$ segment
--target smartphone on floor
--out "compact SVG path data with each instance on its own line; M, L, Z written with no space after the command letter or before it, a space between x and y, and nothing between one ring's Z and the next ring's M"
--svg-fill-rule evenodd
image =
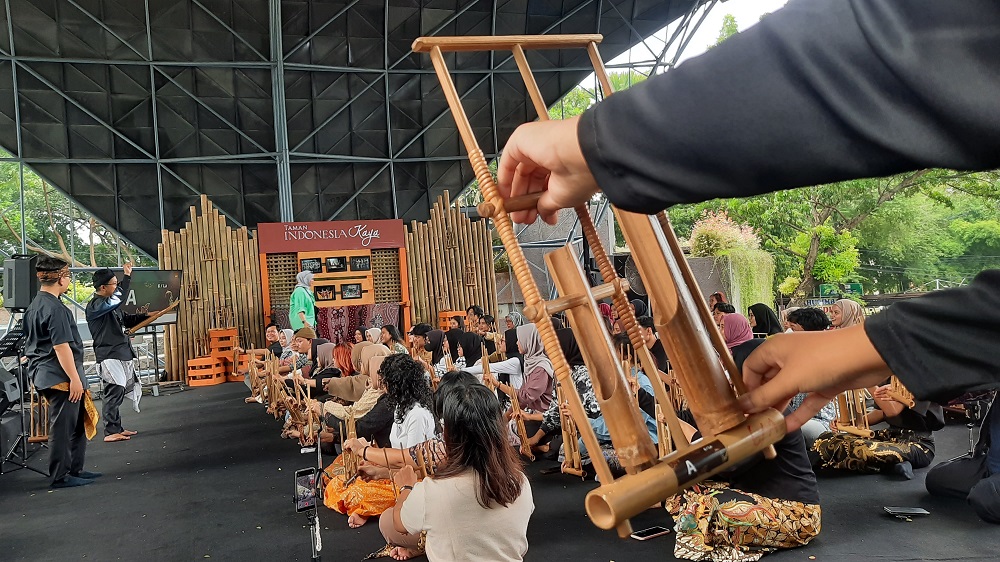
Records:
M669 533L670 529L660 526L656 526L634 532L630 535L632 539L643 541L652 539Z

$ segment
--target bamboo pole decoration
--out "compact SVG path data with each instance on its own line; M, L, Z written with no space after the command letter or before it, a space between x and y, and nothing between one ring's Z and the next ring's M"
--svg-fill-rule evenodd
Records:
M497 307L496 286L491 245L485 242L489 237L484 221L472 221L459 210L451 207L449 201L450 194L446 191L433 204L428 222L423 223L411 222L406 239L407 265L410 276L410 295L414 323L425 322L437 326L439 313L448 310L464 310L474 304L482 306L485 311L495 314Z
M200 199L201 213L193 205L190 209L190 221L177 232L162 230L162 242L158 248L161 269L182 269L183 288L180 295L181 303L177 313L177 322L165 331L165 358L170 380L186 380L186 362L206 352L204 342L209 329L219 327L236 327L244 340L261 341L263 328L261 281L256 240L250 238L246 227L232 228L226 224L226 219L204 194Z

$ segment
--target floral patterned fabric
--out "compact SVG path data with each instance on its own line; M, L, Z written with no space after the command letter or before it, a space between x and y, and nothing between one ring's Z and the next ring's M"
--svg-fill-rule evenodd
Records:
M343 455L340 455L325 469L323 475L325 482L324 504L329 508L346 515L359 515L367 518L378 515L394 505L396 500L392 483L389 479L365 480L361 475L354 479L349 485L345 486L346 479Z
M318 334L335 344L346 342L353 342L354 330L361 326L378 328L390 324L398 326L400 303L378 303L380 304L322 308L318 308L316 317Z
M581 399L587 416L592 419L599 417L601 413L586 365L577 365L571 369L571 378ZM558 402L553 400L544 414L541 429L547 434L561 429L561 421Z
M676 558L697 561L726 562L746 562L759 560L765 553L779 549L799 547L809 543L821 531L821 510L819 505L770 498L729 488L724 483L704 482L668 499L666 503L667 510L674 515L676 536L674 554Z

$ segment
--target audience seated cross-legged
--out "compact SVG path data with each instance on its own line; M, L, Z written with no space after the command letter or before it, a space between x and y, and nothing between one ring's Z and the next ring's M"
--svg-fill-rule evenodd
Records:
M379 372L393 417L389 440L393 448L408 448L431 439L435 433L435 422L430 410L431 393L421 366L407 355L394 354L382 359ZM361 526L371 517L380 514L393 505L395 501L391 482L386 479L369 479L360 475L354 478L345 478L345 465L343 454L327 470L328 481L325 488L324 503L332 509L349 516L348 523L351 527Z
M534 506L530 485L515 451L509 445L499 402L484 385L473 384L451 387L443 398L442 413L446 460L433 476L418 482L414 469L407 464L394 476L400 492L393 522L395 531L414 536L426 531L426 554L429 561L461 560L521 561L528 549L527 528ZM407 559L410 553L396 550L395 559Z

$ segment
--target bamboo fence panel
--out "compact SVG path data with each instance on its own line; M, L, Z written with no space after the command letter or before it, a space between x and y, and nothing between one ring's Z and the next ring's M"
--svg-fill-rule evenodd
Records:
M190 207L190 221L177 232L162 230L162 242L157 246L161 269L179 269L183 271L183 285L177 323L167 327L165 334L165 362L170 380L186 381L188 360L207 354L208 329L236 327L244 345L263 342L261 281L257 241L250 236L246 227L232 228L226 224L226 218L212 205L207 196L202 195L200 202L202 212L199 216L195 206Z
M498 309L491 237L485 221L473 221L462 214L460 210L451 208L449 195L447 191L435 201L430 211L430 219L423 223L411 221L406 237L407 265L410 277L409 289L414 323L425 322L437 327L439 313L448 310L464 310L474 304L481 305L486 312L495 316Z

